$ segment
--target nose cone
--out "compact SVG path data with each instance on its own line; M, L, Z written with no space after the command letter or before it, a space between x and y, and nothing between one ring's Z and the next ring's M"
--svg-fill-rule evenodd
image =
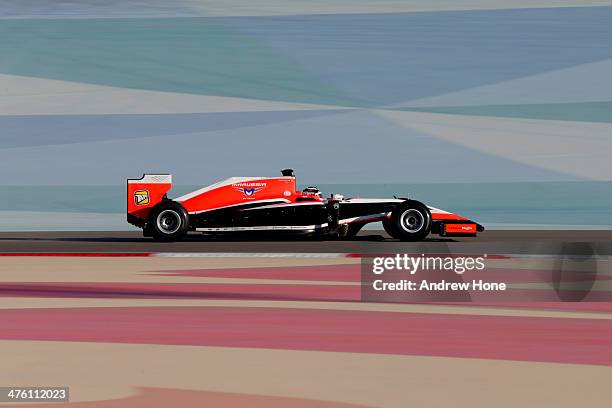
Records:
M459 215L433 207L429 207L434 225L431 232L439 231L438 233L443 236L475 236L477 232L481 232L485 230L484 226L469 219Z

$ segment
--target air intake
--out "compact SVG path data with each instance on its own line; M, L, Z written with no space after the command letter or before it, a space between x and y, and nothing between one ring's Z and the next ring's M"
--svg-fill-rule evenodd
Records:
M293 169L282 169L281 172L282 176L293 177L295 177Z

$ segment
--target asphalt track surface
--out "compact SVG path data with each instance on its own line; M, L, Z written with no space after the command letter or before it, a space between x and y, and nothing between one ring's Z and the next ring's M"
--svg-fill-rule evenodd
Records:
M585 245L595 253L608 255L612 254L612 230L526 231L485 231L475 238L432 238L422 242L410 243L391 239L382 231L362 231L354 240L320 240L309 238L299 238L288 236L232 236L216 237L194 234L179 242L165 243L142 237L140 231L78 232L0 232L0 253L157 253L161 252L200 253L341 253L353 254L409 252L450 252L473 253L484 252L542 254L557 254L569 244L571 248L579 247L578 251L584 251Z

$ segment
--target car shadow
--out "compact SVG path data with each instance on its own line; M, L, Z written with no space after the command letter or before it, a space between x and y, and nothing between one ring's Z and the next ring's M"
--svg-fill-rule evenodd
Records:
M288 235L283 237L262 235L264 236L250 235L233 236L231 235L201 235L189 234L178 242L287 242L400 242L396 239L390 238L377 234L359 235L355 237L344 239L325 239L313 237L297 236ZM82 242L105 243L153 243L157 242L153 238L143 237L114 237L108 236L106 237L0 237L0 241L41 242L47 241L62 242ZM457 242L456 240L448 238L428 238L423 242Z

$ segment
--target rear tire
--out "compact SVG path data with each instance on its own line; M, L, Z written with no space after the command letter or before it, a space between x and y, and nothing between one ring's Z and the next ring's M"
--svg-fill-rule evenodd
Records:
M159 241L175 241L179 240L186 235L189 225L188 214L181 204L170 200L166 200L155 206L151 213L146 227L153 237L155 239Z
M432 222L431 214L427 206L418 201L412 200L406 200L398 205L393 211L390 219L383 222L386 232L393 237L405 241L420 241L426 238L429 234L431 230Z

